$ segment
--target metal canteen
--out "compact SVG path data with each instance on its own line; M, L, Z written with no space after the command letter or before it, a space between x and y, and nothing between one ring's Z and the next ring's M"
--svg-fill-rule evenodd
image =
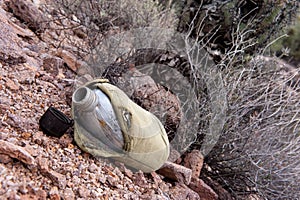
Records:
M106 142L105 144L109 146L109 148L113 149L117 149L121 150L124 145L124 141L122 133L120 127L118 123L113 109L109 99L100 89L94 89L92 90L87 87L80 87L74 92L73 97L73 103L76 108L75 115L75 120L79 122L80 125L91 133L94 137Z
M167 135L163 126L157 117L134 103L122 90L102 79L97 79L87 83L82 87L77 89L73 94L72 107L72 113L74 120L74 138L79 147L85 151L90 153L95 156L99 156L113 159L122 162L132 168L146 172L154 171L160 168L165 162L169 155L169 143ZM81 104L86 96L90 96L88 103ZM98 97L100 100L96 101ZM87 94L92 93L93 95Z

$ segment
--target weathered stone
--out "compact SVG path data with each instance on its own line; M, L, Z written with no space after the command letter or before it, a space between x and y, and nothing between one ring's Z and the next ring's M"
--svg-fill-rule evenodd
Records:
M116 187L116 186L118 183L118 179L116 177L108 176L107 175L106 179L109 184L114 187Z
M73 141L73 138L68 134L64 134L63 136L59 138L59 143L63 146L61 147L65 148L69 147L70 143L71 145Z
M89 172L94 173L96 173L98 169L97 164L96 166L93 162L91 165L90 164L88 168Z
M20 193L25 194L29 193L28 192L28 190L25 183L23 185L22 183L19 187L19 189Z
M139 171L135 173L134 176L134 183L139 186L142 187L146 187L147 185L147 181L145 177L143 172L141 171Z
M9 105L0 103L0 114L2 115L10 109L10 106Z
M162 181L161 177L155 172L151 172L151 174L152 176L156 187L158 187L158 186Z
M82 186L80 186L78 190L79 196L85 199L87 199L87 198L90 194L90 192L86 187Z
M191 180L192 174L192 170L183 166L173 163L167 161L157 172L158 173L168 178L180 182L178 183L183 183L187 185L189 185Z
M43 13L39 11L37 7L30 1L26 0L11 0L7 2L7 6L13 11L14 15L26 23L29 28L38 33L43 32L46 26L47 18Z
M57 52L57 56L61 57L70 69L74 71L75 73L79 69L82 64L83 66L83 62L78 60L75 55L74 56L71 52L64 50L60 50Z
M133 172L129 169L122 163L119 163L121 172L125 173L123 174L125 175L129 178L131 179L133 176Z
M218 200L233 200L233 198L230 193L221 186L218 182L213 180L209 177L204 177L203 179L207 185L209 185L218 195Z
M170 199L179 200L187 199L192 200L200 200L200 199L199 195L194 191L187 187L186 185L182 184L176 184L175 186L171 188L169 194L170 192ZM202 197L201 199L202 200Z
M54 185L58 186L60 189L64 189L66 186L66 177L63 175L55 171L51 170L47 173L47 176L53 181Z
M34 147L28 144L27 143L25 147L24 147L26 150L27 151L31 154L30 155L34 156L32 157L37 157L40 153L38 148L34 148Z
M50 169L49 170L48 163L47 159L43 158L38 158L38 168L40 169L41 173L47 177L52 180L53 184L57 186L61 189L63 189L65 188L67 183L66 178L65 176L61 174Z
M22 54L22 50L19 45L21 42L20 38L18 37L18 33L16 29L8 24L12 24L7 16L4 10L0 8L0 47L1 45L0 52L0 62L3 61L1 62L12 64L24 63L26 60ZM9 33L11 34L6 34Z
M9 125L16 128L21 128L21 130L24 124L23 121L25 120L19 116L14 114L8 113L8 119L6 121Z
M124 175L118 167L114 167L116 168L113 170L113 174L114 173L121 179L125 178L124 177Z
M192 169L192 177L194 178L198 178L200 176L201 170L203 166L204 157L200 151L198 150L193 150L192 152L188 153L184 160L184 166L188 168Z
M16 83L10 79L8 78L6 78L6 81L5 86L10 89L10 90L15 91L19 90L19 85L20 84Z
M6 164L7 163L12 162L12 158L8 155L4 154L0 154L0 163Z
M75 199L75 195L72 189L68 188L66 188L63 193L63 199L66 200L74 200Z
M39 131L37 131L37 133L36 131L34 135L33 133L33 140L36 144L41 145L42 145L42 144L44 141L45 136L44 136L43 132Z
M49 73L54 74L52 75L57 76L59 72L59 66L60 68L63 64L63 62L61 58L48 56L43 59L43 69Z
M33 193L32 190L30 193L26 194L20 196L20 199L25 200L45 200L47 199L47 195L46 191L45 191L41 189L38 190Z
M35 160L34 159L24 148L13 144L2 140L0 140L0 152L1 154L5 154L13 158L15 158L21 161L26 164L30 165L34 165L35 164Z
M20 196L22 200L37 200L38 199L35 195L29 194L24 194L26 195L22 195Z
M46 200L47 196L47 192L44 190L40 189L35 192L37 200Z
M51 200L60 200L61 198L59 194L58 188L56 187L52 187L49 193L50 199Z
M198 178L192 178L192 180L190 184L189 185L190 188L196 192L197 192L201 199L206 200L217 200L218 198L218 196L212 188L207 185L204 181Z
M98 178L98 179L103 185L107 180L106 176L102 175L104 174L100 174Z

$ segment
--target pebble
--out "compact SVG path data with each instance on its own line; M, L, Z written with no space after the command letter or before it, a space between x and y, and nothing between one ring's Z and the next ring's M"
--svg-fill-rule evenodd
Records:
M60 200L61 198L59 194L58 188L56 187L52 187L49 193L50 199L51 200Z
M93 162L91 165L90 164L88 168L89 172L94 173L98 171L98 169L97 164L96 166Z
M11 157L8 155L4 154L0 154L0 163L6 164L13 161Z
M89 195L90 197L90 191L86 188L83 186L79 186L79 191L78 189L79 196L86 199Z
M22 147L15 145L12 143L1 140L0 141L0 153L5 154L13 158L15 158L21 161L26 164L30 165L34 165L35 163L35 161L33 157Z
M10 90L15 91L19 90L19 85L10 79L8 78L6 78L6 82L5 86L10 89Z
M75 195L72 189L70 188L66 188L63 193L63 199L66 200L74 200L75 199Z

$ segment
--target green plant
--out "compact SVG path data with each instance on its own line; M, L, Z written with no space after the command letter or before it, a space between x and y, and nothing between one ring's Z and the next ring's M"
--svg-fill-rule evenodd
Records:
M252 44L241 53L253 54L258 53L265 48L266 45L280 34L282 29L291 23L292 19L295 15L299 4L297 0L288 1L274 0L244 0L240 1L236 0L226 1L215 0L209 1L200 1L186 0L184 4L178 3L182 1L173 1L177 8L179 7L179 25L178 30L183 31L192 31L191 36L195 38L200 37L209 50L210 49L216 61L222 60L222 56L226 55L232 48L236 46L235 42L237 37L243 37L242 40L246 43Z
M284 33L286 33L284 36L273 44L272 44L270 48L272 52L281 57L292 62L296 65L300 60L300 14L298 14L298 16L295 20L294 24L285 29Z

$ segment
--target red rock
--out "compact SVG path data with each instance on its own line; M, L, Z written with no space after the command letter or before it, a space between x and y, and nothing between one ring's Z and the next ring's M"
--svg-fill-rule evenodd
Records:
M51 200L60 200L61 198L59 194L58 188L56 187L52 187L49 193L50 199Z
M70 143L71 145L73 141L73 138L69 135L71 134L64 134L63 136L59 138L59 142L62 146L62 148L66 148L69 147Z
M76 56L69 52L65 50L60 50L57 52L57 56L61 57L70 69L74 71L74 72L78 72L77 71L83 63L76 58Z
M1 8L0 15L0 46L3 48L0 48L0 61L2 61L6 63L11 64L25 63L26 61L21 48L19 45L21 41L21 38L17 36L19 35L23 35L20 30L22 29L16 25L14 26L10 24L14 24L12 22L3 10ZM18 27L19 29L15 28Z
M48 163L47 159L43 158L39 158L37 159L38 165L39 170L40 168L41 173L47 177L52 180L53 184L57 186L61 189L63 189L65 188L67 183L65 175L63 175L59 173L49 169L48 164Z
M63 64L63 62L61 58L48 56L43 59L43 69L49 73L54 74L52 75L57 76L59 72L59 68L61 68Z
M20 196L20 199L25 200L45 200L47 199L47 195L46 191L45 191L41 189L37 190L34 194L29 193L31 194L25 194Z
M6 78L6 81L5 86L11 90L15 91L19 90L19 85L10 79L8 78Z
M29 144L25 144L27 145L24 147L26 151L28 151L30 154L31 155L34 157L36 157L40 154L39 149L35 149L34 147Z
M85 199L87 199L88 196L90 196L90 191L86 188L84 186L80 186L78 190L79 196Z
M67 180L66 182L66 177L63 175L59 173L52 170L50 170L47 174L48 177L53 181L54 185L58 186L60 189L64 189L66 186Z
M160 186L159 185L162 181L161 177L155 172L151 172L151 176L152 176L156 187Z
M218 196L212 188L207 185L204 181L198 178L192 178L192 180L190 184L189 185L190 188L196 192L197 192L201 199L202 200L217 200L218 198Z
M0 154L0 163L7 164L7 163L12 162L12 158L9 156L5 154Z
M18 190L19 190L21 194L27 194L28 192L28 190L26 184L25 183L20 185Z
M10 107L9 105L3 104L0 103L0 113L1 115L8 111L9 111Z
M114 167L116 168L113 170L113 173L117 175L120 179L123 179L124 177L124 175L118 167Z
M32 134L28 132L24 132L20 135L25 139L29 139L32 135Z
M35 163L35 161L33 157L22 147L12 144L12 143L1 140L0 141L0 152L1 154L5 154L13 158L15 158L21 161L26 164L30 165L34 165Z
M157 172L158 173L172 180L174 180L180 183L185 183L183 184L189 185L192 175L192 170L183 166L170 162L167 161Z
M37 198L38 196L38 200L42 200L46 199L47 195L47 192L44 190L40 189L40 191L39 189L36 193Z
M34 133L33 136L33 140L36 144L41 145L43 143L43 139L44 135L43 132L39 131L38 131Z
M192 177L194 178L198 178L200 176L201 170L203 166L204 157L200 151L198 150L193 150L192 152L188 153L186 157L184 159L184 166L188 168L192 169Z
M88 168L89 172L93 173L97 173L98 169L97 164L96 166L93 162L91 165L90 164Z
M135 173L134 176L134 183L139 186L142 187L146 187L148 185L147 182L147 181L145 177L143 172L141 171L139 171Z
M121 173L122 171L124 174L125 175L129 178L132 179L133 175L133 173L130 169L126 168L126 166L122 163L118 163L120 166Z
M48 160L45 158L38 157L37 160L37 162L38 166L42 173L47 173L49 171L48 164Z
M108 176L107 175L106 179L108 183L112 186L116 187L116 186L118 183L118 179L116 177Z
M103 185L107 180L106 176L102 175L104 174L100 174L98 178L98 179Z
M63 193L63 199L66 200L74 200L75 199L75 195L72 189L68 188L66 188Z
M45 27L45 22L48 21L48 20L45 15L41 12L39 10L31 1L25 0L11 0L7 2L7 6L13 11L14 15L21 19L27 24L29 28L35 31L40 32L44 31Z
M215 181L208 177L205 177L204 182L205 180L205 183L209 185L218 195L219 196L218 199L221 200L233 200L233 198L230 193L226 190L216 181Z
M176 184L175 186L171 188L169 193L170 195L170 199L179 200L186 200L184 199L193 200L202 200L197 193L186 186L187 185L181 184Z

